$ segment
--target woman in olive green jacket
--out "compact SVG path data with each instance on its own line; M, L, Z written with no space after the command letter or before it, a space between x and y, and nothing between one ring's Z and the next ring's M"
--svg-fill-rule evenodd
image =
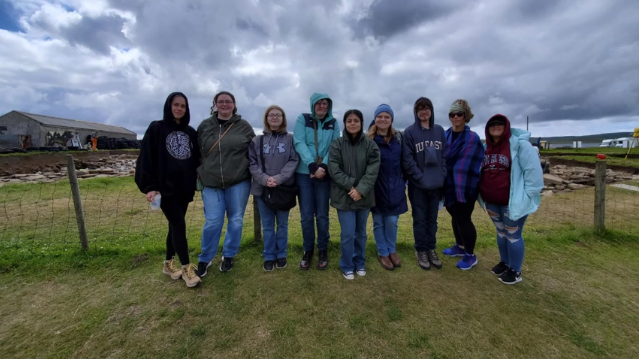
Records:
M354 271L360 276L366 275L365 264L366 225L370 210L375 205L374 188L380 165L380 154L378 146L363 133L363 116L359 110L350 110L345 113L343 121L345 126L343 136L333 141L329 149L328 170L332 180L331 189L331 206L337 209L338 217L341 228L341 251L340 266L344 278L350 280L354 279Z

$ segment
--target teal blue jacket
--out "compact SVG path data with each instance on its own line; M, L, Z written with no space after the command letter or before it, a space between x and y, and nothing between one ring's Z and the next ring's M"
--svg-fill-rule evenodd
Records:
M340 130L339 125L332 113L332 101L328 95L324 93L314 93L310 99L310 104L311 114L304 113L299 115L294 126L293 137L295 148L300 157L299 163L296 169L296 173L309 174L309 165L315 162L316 156L322 157L325 170L327 169L329 148L333 140L340 137ZM328 111L323 121L316 118L314 114L314 107L315 103L323 99L329 99L329 105ZM316 152L314 132L314 121L316 125L318 141L318 150Z
M537 211L541 200L540 193L544 185L543 180L543 175L538 155L534 148L529 141L531 134L527 131L515 128L511 128L511 136L509 140L511 160L511 172L510 177L511 183L509 197L509 218L514 221ZM479 202L484 209L484 203L479 195Z

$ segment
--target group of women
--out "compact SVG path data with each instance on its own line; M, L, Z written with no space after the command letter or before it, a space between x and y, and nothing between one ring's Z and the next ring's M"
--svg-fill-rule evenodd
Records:
M449 108L450 129L446 130L435 122L432 100L420 96L413 105L414 122L401 133L393 127L394 111L385 103L376 108L373 120L366 129L362 113L354 108L343 115L343 132L333 113L333 101L326 93L313 93L310 102L310 112L298 115L291 135L285 112L280 106L269 106L263 115L264 134L256 136L251 125L238 114L234 96L224 90L215 95L210 117L202 121L196 130L189 126L190 118L187 96L178 92L170 94L165 103L163 120L151 123L144 137L136 168L135 181L150 203L161 193L161 208L169 223L163 272L175 279L183 279L190 288L201 282L217 253L225 217L228 221L222 248L221 273L231 270L240 246L245 208L251 193L257 203L263 228L263 270L270 271L287 267L288 217L297 196L301 220L304 252L299 264L301 271L310 269L317 253L316 269L328 269L329 206L336 208L341 230L341 252L339 264L343 277L349 280L366 275L365 252L367 222L371 211L379 264L385 269L393 270L403 264L396 250L399 216L408 211L406 192L412 208L414 244L417 264L422 269L443 268L436 251L437 215L442 206L450 213L455 245L442 251L445 255L461 257L456 266L463 270L471 269L478 261L474 251L477 235L471 216L477 200L484 207L495 225L500 262L491 269L505 285L520 282L524 250L522 231L527 216L537 210L543 185L541 168L528 132L511 127L507 117L499 114L490 118L485 127L486 146L467 124L474 116L466 100L456 100ZM186 211L197 190L202 191L205 221L197 267L189 261L185 219ZM182 265L175 264L175 254Z

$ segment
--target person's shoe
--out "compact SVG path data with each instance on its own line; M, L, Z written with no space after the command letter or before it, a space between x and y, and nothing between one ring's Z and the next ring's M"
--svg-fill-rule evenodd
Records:
M210 262L199 262L197 268L196 273L199 277L203 278L202 277L206 276L207 272L207 269L212 265L212 261L208 261Z
M465 250L461 248L456 244L455 243L452 247L444 249L443 252L444 255L455 257L464 257L465 253Z
M515 284L522 281L522 278L521 273L517 273L514 269L509 269L503 273L499 278L499 279L502 283L510 285Z
M273 271L274 267L274 263L276 263L272 260L268 260L264 262L263 267L264 271L270 272Z
M305 251L301 261L300 262L300 269L303 270L308 270L310 267L314 252L315 251L311 250L309 251Z
M426 251L419 251L421 252L416 252L416 257L419 267L425 270L430 270L431 264L429 261Z
M478 263L477 257L475 254L471 255L472 254L466 254L456 265L459 269L464 270L469 270Z
M190 263L190 264L182 266L182 278L185 282L187 287L194 287L201 283L201 278L195 273L196 269L196 267L194 264Z
M165 260L163 266L163 273L170 276L172 279L176 280L181 278L182 276L182 272L180 268L175 264L174 258L170 259L172 260Z
M342 272L343 277L348 280L352 280L356 277L354 277L354 272L352 271L348 271L346 272Z
M491 270L492 273L499 276L509 269L509 267L505 262L501 261L501 262L494 266Z
M366 275L366 270L363 268L361 269L356 270L356 274L361 277L367 276Z
M317 269L321 270L325 270L328 266L328 257L327 250L319 250L318 257Z
M394 267L401 267L401 261L398 255L394 252L389 255L390 260L392 263Z
M287 265L287 259L285 258L278 258L276 261L276 268L278 269L282 269L286 267Z
M378 259L382 267L387 270L394 270L395 268L395 267L388 256L378 256Z
M438 269L441 269L442 267L442 263L438 257L436 252L435 250L431 250L427 252L428 259L431 264Z
M232 257L224 257L223 255L222 260L219 270L221 271L219 272L226 272L230 271L233 267L234 258Z

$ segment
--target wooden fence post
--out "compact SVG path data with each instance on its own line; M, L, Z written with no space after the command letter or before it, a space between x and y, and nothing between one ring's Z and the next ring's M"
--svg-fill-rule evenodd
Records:
M258 206L257 199L256 201L257 196L253 195L253 207L254 229L254 240L257 241L261 241L262 239L262 234L261 221Z
M87 251L89 248L86 230L85 226L84 215L76 171L74 161L72 155L67 155L67 167L68 175L72 192L74 205L76 216L77 223L81 245L83 250Z
M605 207L606 185L605 178L606 180L606 160L601 160L596 160L595 175L595 190L594 213L594 227L597 231L601 231L605 229Z

